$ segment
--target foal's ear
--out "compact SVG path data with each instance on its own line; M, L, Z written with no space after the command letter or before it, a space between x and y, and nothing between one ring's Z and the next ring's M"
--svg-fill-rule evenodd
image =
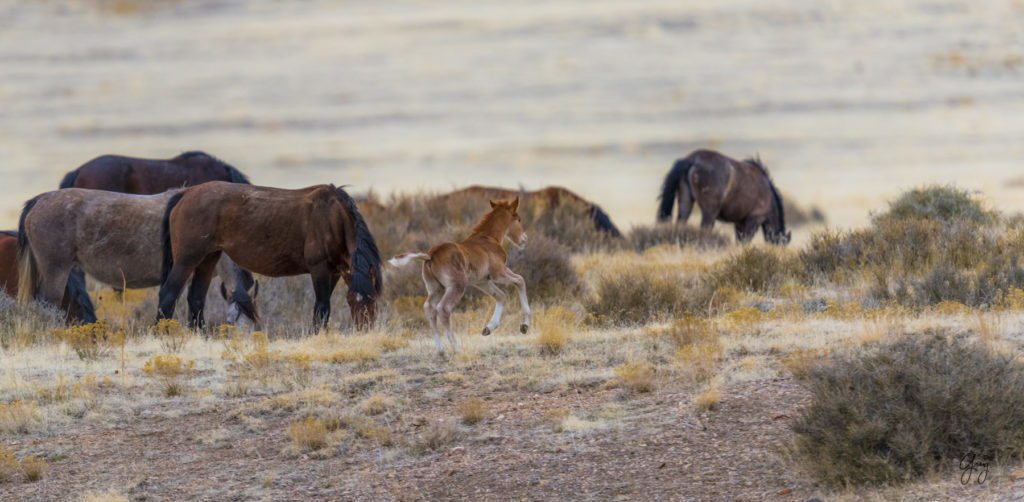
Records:
M511 203L511 209L514 214L517 210L519 205L519 197L517 196Z
M489 200L490 206L493 209L497 207L499 205L493 200Z

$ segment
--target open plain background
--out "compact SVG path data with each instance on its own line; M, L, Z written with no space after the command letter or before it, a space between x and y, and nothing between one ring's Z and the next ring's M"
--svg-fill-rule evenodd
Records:
M992 204L1010 213L1024 206L1024 29L1024 1L754 1L372 2L211 0L130 2L126 0L7 1L0 3L0 170L5 185L0 201L0 226L12 228L23 200L55 186L63 173L104 152L167 158L188 149L205 149L248 173L256 184L297 187L324 182L352 185L353 192L447 190L470 183L536 187L560 183L603 205L624 226L652 222L658 185L673 160L698 147L713 147L737 157L760 153L783 191L802 203L821 206L833 224L845 227L867 223L868 213L902 190L925 183L948 182L983 191Z

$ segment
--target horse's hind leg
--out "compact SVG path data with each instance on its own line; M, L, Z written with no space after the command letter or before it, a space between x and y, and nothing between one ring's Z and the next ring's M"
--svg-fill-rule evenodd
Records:
M67 282L72 268L69 264L59 264L45 269L41 266L41 277L40 286L36 298L44 301L55 307L61 307L62 305ZM63 310L66 317L71 320L71 308L68 307Z
M438 307L444 293L444 288L439 282L427 273L426 266L424 265L423 279L427 290L428 296L424 303L424 312L433 334L436 348L439 353L444 354L444 349L438 328Z
M176 260L164 283L160 286L157 319L173 318L176 302L193 270L200 265L205 257L198 254Z
M501 316L503 309L503 305L507 298L504 292L492 282L488 281L485 285L475 287L481 291L495 299L495 306L493 314L490 320L483 330L481 335L487 336L494 332L499 325Z
M455 307L465 292L465 286L456 284L447 287L439 303L438 307L440 322L447 335L447 337L453 348L453 353L458 353L460 350L456 339L452 331L451 326L450 317Z
M333 273L325 269L321 270L311 271L315 300L313 318L313 326L314 332L318 332L322 329L326 330L328 328L330 313L330 298L341 275Z
M524 334L528 332L529 327L532 315L528 302L525 285L525 280L519 275L506 268L502 277L496 278L496 282L503 284L512 284L516 287L524 314L524 320L520 327L520 331Z
M221 252L217 252L209 255L204 259L194 271L192 281L189 287L187 298L189 309L189 327L192 329L202 329L205 324L204 312L205 304L205 299L213 276L216 269L216 265L221 256Z

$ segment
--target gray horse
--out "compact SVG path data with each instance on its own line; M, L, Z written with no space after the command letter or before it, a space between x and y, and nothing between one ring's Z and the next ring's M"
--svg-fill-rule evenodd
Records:
M36 298L55 305L60 304L68 277L73 267L78 267L99 281L115 287L140 288L160 286L163 263L163 217L169 199L181 190L173 190L153 195L137 195L87 189L69 188L41 194L26 203L19 222L19 301L26 303ZM251 273L237 266L225 255L218 261L217 272L223 281L222 294L228 302L228 322L235 325L243 314L258 327L258 317L253 300L258 291L258 286ZM201 326L204 313L201 309L189 313Z

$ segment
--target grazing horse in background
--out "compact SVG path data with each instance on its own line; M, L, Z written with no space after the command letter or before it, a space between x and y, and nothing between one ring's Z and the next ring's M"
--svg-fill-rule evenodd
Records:
M527 333L530 323L531 313L527 298L524 279L506 267L506 253L501 244L506 238L519 247L524 246L527 240L517 212L519 201L518 197L511 201L490 201L491 209L474 227L469 237L459 242L447 242L435 246L427 252L406 253L395 256L388 262L395 266L402 266L414 261L422 261L422 277L429 296L424 304L425 314L433 330L436 347L439 353L445 353L438 327L438 316L455 353L460 350L451 328L450 315L464 294L467 287L471 286L496 299L495 309L491 319L483 329L482 335L487 336L498 328L506 295L496 284L515 284L524 313L524 320L520 327L521 333Z
M515 190L477 185L473 185L441 196L442 199L465 197L475 197L493 199L510 199L521 196L524 203L532 199L539 199L545 201L549 210L553 210L564 204L573 204L586 209L593 222L596 229L605 232L614 237L621 237L621 233L611 220L607 213L598 205L585 199L564 187L550 186L534 191Z
M138 195L86 189L71 188L44 193L26 203L19 222L19 300L24 304L37 297L52 304L59 304L69 275L74 276L73 267L79 268L101 282L118 287L143 288L161 285L162 275L162 228L164 212L168 202L179 190L153 195ZM258 327L258 316L249 290L256 294L255 282L251 274L226 261L220 269L222 280L233 290L227 314L229 322L236 323L240 315L246 315Z
M164 280L160 292L158 318L170 317L186 280L194 275L188 298L192 311L200 313L214 265L223 252L245 269L271 277L310 274L315 294L313 321L315 331L327 327L330 313L330 297L339 279L343 277L349 288L347 297L356 329L367 329L376 319L376 301L381 291L380 259L376 244L353 200L345 191L332 185L320 185L292 190L217 182L211 182L186 189L170 199L164 217Z
M678 221L686 223L695 201L700 205L702 216L701 229L711 230L716 219L734 223L737 241L745 243L750 242L760 225L766 241L774 244L787 245L792 235L786 230L782 200L766 169L759 159L751 158L740 162L715 151L701 149L694 151L686 157L676 161L664 180L658 214L658 222L670 220L673 203L679 198Z
M74 170L66 174L60 184L60 188L86 188L136 194L151 194L160 193L173 188L180 188L217 180L238 183L249 184L247 177L233 167L214 157L200 151L189 151L170 159L147 159L113 155L104 155L91 160Z
M84 273L76 269L71 272L68 278L61 302L61 310L67 313L70 320L87 323L95 322L96 318L93 306L86 291ZM0 231L0 290L4 290L10 297L17 298L18 292L18 233L13 231Z

